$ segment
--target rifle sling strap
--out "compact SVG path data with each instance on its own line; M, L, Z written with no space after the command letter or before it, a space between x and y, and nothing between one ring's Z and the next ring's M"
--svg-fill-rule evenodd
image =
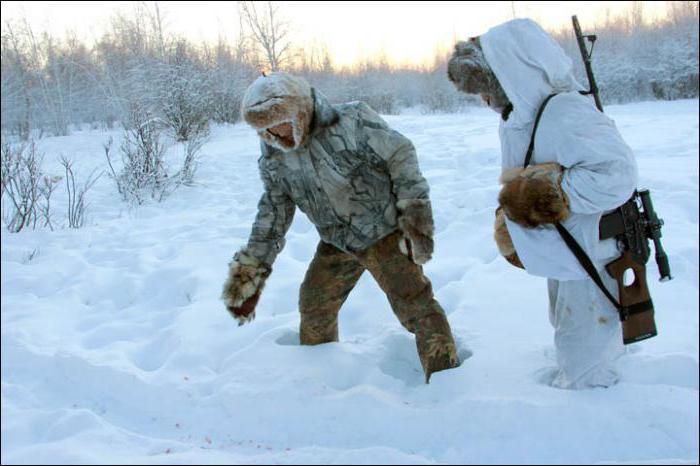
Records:
M631 315L642 312L653 308L651 300L646 301L630 306L622 306L609 291L604 284L596 268L589 257L570 233L562 224L558 222L554 225L564 241L581 265L601 291L620 313L621 320L624 320Z
M548 96L543 102L540 107L536 116L532 134L529 146L526 155L523 168L526 168L530 163L532 156L534 148L535 140L535 134L537 130L538 125L544 110L546 106L550 99L554 97L558 93L553 93Z
M561 223L557 222L555 226L560 235L568 247L577 259L580 264L611 303L613 304L620 314L621 320L626 320L628 316L648 310L652 305L650 300L630 306L622 306L606 288L596 268L584 250L570 233ZM540 119L547 104L558 93L553 93L546 98L541 105L538 111L535 121L528 150L525 158L524 169L530 164L534 147L536 134Z

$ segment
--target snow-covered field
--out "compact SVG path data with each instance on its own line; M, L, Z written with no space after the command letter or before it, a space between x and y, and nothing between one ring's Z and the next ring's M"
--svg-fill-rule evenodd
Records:
M167 200L130 210L121 202L111 181L104 175L89 194L91 223L81 230L33 231L2 235L2 463L563 463L698 464L698 100L640 103L606 108L637 155L642 187L651 188L656 209L666 222L663 239L675 279L661 285L653 258L648 269L660 336L631 346L619 362L623 380L613 388L578 391L557 390L545 384L555 366L552 330L547 318L546 281L511 267L499 257L491 236L499 173L498 116L483 108L465 114L430 116L411 114L385 118L416 143L423 173L430 183L436 223L436 253L426 269L453 328L463 362L459 368L434 374L429 385L425 385L412 336L399 325L379 288L366 273L340 312L340 343L309 347L298 345L297 291L318 241L317 232L299 211L258 307L258 319L242 328L226 313L219 297L230 257L246 241L262 187L257 173L258 141L253 131L242 125L215 127L204 149L196 187L183 187ZM101 143L120 132L87 131L39 141L49 172L60 173L56 157L62 152L75 158L78 177L106 164Z

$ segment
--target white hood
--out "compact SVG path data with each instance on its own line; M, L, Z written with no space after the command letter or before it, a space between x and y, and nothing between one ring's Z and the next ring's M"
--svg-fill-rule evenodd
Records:
M582 87L572 75L572 63L558 44L532 20L516 19L493 28L480 37L484 55L514 108L507 121L502 121L499 129L503 170L523 166L537 111L547 96L553 93L559 94L549 102L539 122L531 164L555 162L565 168L561 187L568 197L571 216L563 223L599 268L618 255L614 240L598 241L598 223L602 213L617 207L629 199L636 185L636 164L633 154L621 137L613 121L597 110L591 98L578 94ZM507 226L517 252L528 273L560 280L579 280L588 278L586 273L553 227L523 228L507 219Z
M487 61L500 83L514 108L508 120L508 125L520 126L533 120L542 101L553 92L565 92L582 90L583 88L574 77L572 71L572 62L562 49L538 24L529 19L516 19L497 26L480 36L481 45Z

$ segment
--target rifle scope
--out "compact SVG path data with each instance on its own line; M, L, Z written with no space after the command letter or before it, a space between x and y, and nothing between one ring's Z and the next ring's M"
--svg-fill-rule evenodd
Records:
M668 281L672 279L668 258L661 243L661 228L664 223L663 220L658 218L653 206L649 190L643 190L638 192L644 211L646 235L653 240L655 248L655 258L658 268L660 276L660 281Z

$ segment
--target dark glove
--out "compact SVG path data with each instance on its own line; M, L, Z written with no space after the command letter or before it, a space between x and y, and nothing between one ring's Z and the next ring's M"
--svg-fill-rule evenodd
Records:
M255 317L255 308L259 299L260 295L260 290L251 297L246 300L238 307L227 306L227 309L232 316L238 321L238 325L240 326L246 323L253 321Z

